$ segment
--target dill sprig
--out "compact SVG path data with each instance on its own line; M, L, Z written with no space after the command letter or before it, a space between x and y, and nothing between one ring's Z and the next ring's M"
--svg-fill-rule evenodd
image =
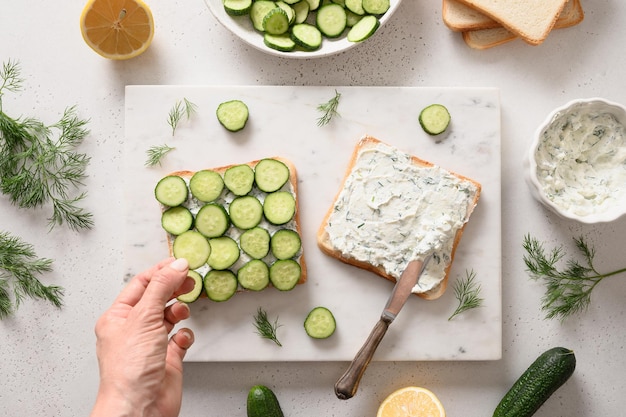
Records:
M78 192L86 176L85 172L90 159L87 155L75 151L89 132L86 128L87 121L77 118L76 107L66 108L60 121L49 126L34 118L13 118L0 110L0 192L10 197L11 202L22 208L39 208L50 201L53 211L49 221L50 228L65 223L74 230L93 227L93 215L77 205L86 197L86 192ZM0 109L2 108L2 97L5 91L18 91L21 87L20 71L17 63L9 61L3 65L0 77L3 81L0 87Z
M148 149L146 153L147 155L147 159L144 166L150 167L161 164L161 160L166 154L175 149L174 147L171 147L166 144L161 145L156 145Z
M331 121L334 116L341 117L337 110L339 103L341 95L336 89L335 91L335 96L331 98L328 102L321 104L317 107L318 111L322 112L323 114L317 121L317 125L321 127L327 124Z
M454 289L455 298L457 299L458 305L456 309L448 319L450 321L456 316L468 310L482 306L484 299L480 297L481 285L475 281L476 275L474 271L466 271L466 277L463 279L459 279L455 282Z
M277 337L276 331L280 326L278 323L278 316L273 323L268 319L267 314L261 307L259 307L257 313L254 317L255 322L254 324L258 334L263 338L269 339L276 343L278 346L282 346Z
M52 259L38 258L32 245L25 242L19 238L6 232L0 232L0 319L5 318L12 315L26 297L45 300L60 308L63 304L62 300L63 290L60 286L44 286L35 276L52 270ZM14 300L10 297L13 292Z
M186 98L181 101L177 101L174 105L170 110L168 116L168 123L172 129L172 136L174 136L176 130L180 122L183 118L190 119L192 115L196 112L197 106Z
M523 244L526 254L523 258L529 273L532 279L543 281L547 290L542 298L542 308L546 313L546 318L557 318L562 321L569 316L585 311L591 302L591 294L593 290L604 278L626 272L626 268L603 274L597 271L593 263L595 255L595 248L589 245L582 236L573 239L582 261L572 258L567 259L564 268L559 269L557 265L566 255L562 246L556 247L548 252L544 249L543 244L533 237L526 235Z

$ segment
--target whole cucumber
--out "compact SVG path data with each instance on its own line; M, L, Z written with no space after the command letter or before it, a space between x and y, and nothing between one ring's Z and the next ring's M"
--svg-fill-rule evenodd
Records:
M284 417L283 413L276 396L272 390L266 386L262 385L255 385L250 390L247 397L247 417Z
M493 417L531 417L550 396L561 386L566 382L573 373L576 365L576 359L573 351L562 347L555 347L545 352L538 357L519 378L505 395L494 411Z

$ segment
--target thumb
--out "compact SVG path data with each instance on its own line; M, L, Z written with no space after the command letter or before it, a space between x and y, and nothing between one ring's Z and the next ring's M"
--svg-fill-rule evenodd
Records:
M141 302L145 302L149 305L163 306L172 298L176 290L182 285L186 278L189 267L187 260L183 258L179 258L155 272L150 279Z

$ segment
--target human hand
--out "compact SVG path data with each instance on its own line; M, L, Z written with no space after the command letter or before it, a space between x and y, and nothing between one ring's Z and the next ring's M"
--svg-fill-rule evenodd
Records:
M181 329L168 339L169 334L177 323L189 317L189 309L186 304L178 302L167 304L178 295L190 291L194 281L187 278L188 266L187 260L170 258L135 276L119 295L112 305L98 320L95 329L97 339L96 348L100 373L100 385L97 398L91 417L102 416L136 416L175 417L179 414L182 397L182 362L187 349L193 344L193 332L188 329Z

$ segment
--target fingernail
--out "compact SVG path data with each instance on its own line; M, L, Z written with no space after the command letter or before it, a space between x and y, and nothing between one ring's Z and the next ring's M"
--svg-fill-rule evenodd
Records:
M186 259L182 258L178 258L169 265L171 268L177 271L181 272L186 271L189 267L188 261Z

